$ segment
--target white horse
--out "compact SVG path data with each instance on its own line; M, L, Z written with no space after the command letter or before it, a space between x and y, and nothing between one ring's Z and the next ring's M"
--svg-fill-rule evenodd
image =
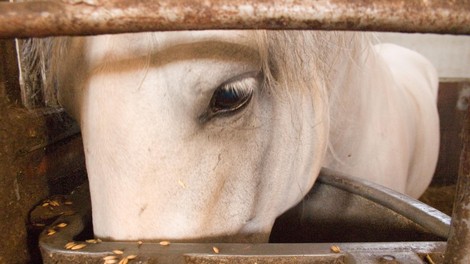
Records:
M322 166L359 176L415 197L419 196L429 184L436 164L438 150L437 75L430 63L416 53L394 45L372 45L368 34L344 32L286 31L193 31L109 35L56 39L46 52L49 87L58 87L58 101L81 124L92 202L94 231L97 238L114 240L231 241L266 242L275 218L300 201L313 185Z

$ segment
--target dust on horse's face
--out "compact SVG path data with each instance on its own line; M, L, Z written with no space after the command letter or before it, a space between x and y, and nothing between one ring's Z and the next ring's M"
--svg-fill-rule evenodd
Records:
M61 102L79 121L81 125L91 192L95 236L117 240L148 239L238 241L264 241L269 233L276 216L299 201L315 180L326 145L327 124L322 119L326 114L313 106L325 103L324 99L291 91L286 87L269 87L265 79L259 43L252 31L206 31L202 32L180 32L146 33L77 38L72 41L69 57L61 73L65 77L59 80ZM283 73L276 73L280 79Z

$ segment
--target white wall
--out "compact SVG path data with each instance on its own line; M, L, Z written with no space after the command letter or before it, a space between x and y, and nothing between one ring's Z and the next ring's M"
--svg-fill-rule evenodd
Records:
M437 68L439 76L442 81L459 81L463 79L470 80L470 36L456 36L446 35L424 34L389 33L388 33L378 33L379 41L384 42L395 43L417 51L429 59Z

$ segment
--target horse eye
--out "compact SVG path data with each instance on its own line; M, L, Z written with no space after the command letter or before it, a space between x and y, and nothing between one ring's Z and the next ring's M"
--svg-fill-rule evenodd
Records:
M253 93L254 88L257 84L257 79L253 77L249 77L239 80L233 81L223 84L216 89L211 99L210 104L210 111L214 114L233 112L242 108L247 105L251 98Z

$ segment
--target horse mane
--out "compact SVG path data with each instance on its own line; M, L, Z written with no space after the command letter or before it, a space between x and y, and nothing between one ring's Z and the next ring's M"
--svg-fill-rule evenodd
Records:
M23 101L39 101L36 97L40 97L40 104L53 107L59 106L57 95L58 90L56 83L57 70L60 66L60 58L63 54L63 51L67 48L68 38L64 37L50 37L48 38L34 38L22 40L18 42L19 61L21 69L20 80L24 96L28 94L29 98L23 98ZM28 107L29 104L24 104Z
M289 88L288 84L296 83L300 80L304 84L299 87L289 87L301 91L312 92L312 84L315 84L314 90L319 90L322 86L327 89L328 95L334 89L339 77L353 78L355 76L349 76L350 68L359 69L363 67L362 63L364 55L369 56L368 52L372 46L372 39L370 34L357 32L319 31L309 31L289 30L287 31L256 31L256 38L258 39L260 55L263 65L263 69L268 83L284 82ZM280 72L284 76L283 80L276 79ZM273 88L277 85L271 85Z

